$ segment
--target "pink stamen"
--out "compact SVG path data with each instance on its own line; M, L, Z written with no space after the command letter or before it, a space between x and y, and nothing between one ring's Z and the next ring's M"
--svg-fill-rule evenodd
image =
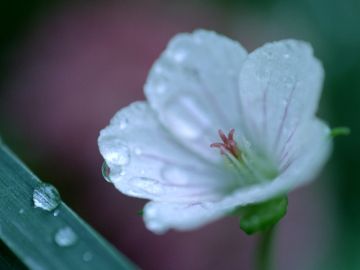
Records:
M227 137L225 134L220 128L218 131L218 133L222 141L222 143L212 143L210 146L210 147L215 148L219 148L221 154L225 154L227 152L231 153L234 157L239 158L239 152L240 152L234 139L234 137L235 129L231 129Z
M225 144L228 142L228 139L225 134L220 128L218 131L218 133L219 135L222 140Z

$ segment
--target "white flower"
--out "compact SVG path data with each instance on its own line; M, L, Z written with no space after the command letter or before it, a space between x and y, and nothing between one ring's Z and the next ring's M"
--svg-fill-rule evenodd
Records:
M147 228L160 234L171 228L182 230L193 229L223 216L236 207L264 201L285 193L313 179L319 171L329 155L331 144L328 127L315 116L323 81L323 69L320 63L314 56L310 45L302 41L290 40L268 43L249 54L239 43L210 31L198 30L190 34L179 34L174 37L151 69L145 85L145 94L148 101L134 103L120 110L112 119L109 126L102 130L98 141L101 153L109 169L109 178L121 192L130 196L149 199L144 209L144 218ZM231 132L227 136L223 132Z

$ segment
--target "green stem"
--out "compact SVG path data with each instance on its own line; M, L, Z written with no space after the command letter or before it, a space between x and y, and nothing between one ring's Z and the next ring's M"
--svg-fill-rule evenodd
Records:
M275 228L274 226L269 229L263 232L259 241L256 254L256 270L270 270L274 269L273 265L273 261L272 257L273 253L273 241L275 232Z

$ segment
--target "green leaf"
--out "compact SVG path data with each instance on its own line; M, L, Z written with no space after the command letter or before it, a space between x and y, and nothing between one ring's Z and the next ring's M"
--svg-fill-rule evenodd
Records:
M33 198L34 189L42 185L39 179L33 174L4 146L0 146L0 238L3 242L18 258L27 267L34 270L47 269L55 270L72 269L80 270L85 269L89 270L108 269L137 269L132 263L117 251L97 233L74 213L65 203L61 202L54 211L50 211L51 208L34 207ZM15 260L8 260L1 251L0 266ZM48 193L43 197L46 203L49 197L53 193Z
M338 127L331 129L330 135L333 137L341 136L345 136L350 135L351 131L350 128L346 127Z
M269 229L285 216L287 209L288 201L286 196L284 197L280 197L264 202L258 204L254 204L242 207L236 211L240 216L240 227L245 233L249 234L253 234L257 232L264 231Z

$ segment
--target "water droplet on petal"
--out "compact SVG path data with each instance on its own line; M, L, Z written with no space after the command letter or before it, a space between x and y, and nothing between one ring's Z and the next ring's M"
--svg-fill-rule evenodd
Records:
M286 59L290 58L290 55L289 54L285 54L282 56Z
M124 117L125 118L120 119L119 124L120 129L124 130L128 125L128 119Z
M58 207L61 201L60 195L56 188L53 186L49 184L41 183L38 187L34 189L33 194L33 203L35 208L40 208L47 211L51 211Z
M69 227L65 227L60 229L55 233L54 240L57 245L61 247L66 247L74 245L77 242L78 238L77 234Z
M82 257L83 261L88 262L92 260L93 256L92 252L88 251L89 252L85 252Z
M59 215L60 211L59 210L55 210L53 213L53 216L57 217Z
M110 169L106 163L107 162L103 162L102 167L102 174L104 178L107 182L111 182L110 177Z
M110 163L117 165L121 165L122 166L128 164L130 160L130 155L129 148L120 141L121 140L110 140L105 144L103 144L101 150L102 154L107 162Z
M176 62L180 63L184 61L187 55L187 52L184 50L179 49L175 51L174 51L172 55L175 62Z

